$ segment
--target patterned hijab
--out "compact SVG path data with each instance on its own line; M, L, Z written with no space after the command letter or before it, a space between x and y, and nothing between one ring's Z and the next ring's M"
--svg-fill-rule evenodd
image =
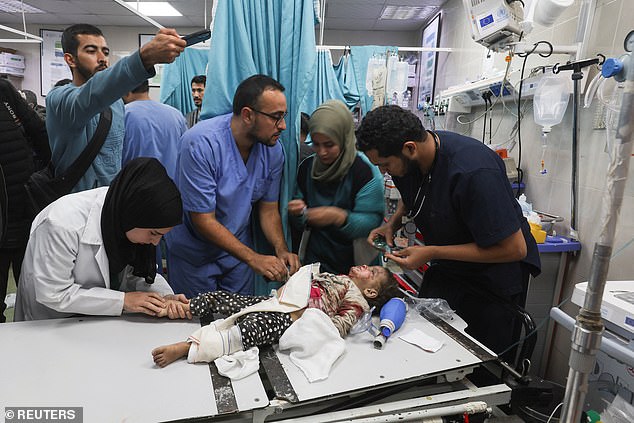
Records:
M110 275L119 274L126 265L133 265L133 275L145 278L147 283L153 283L156 272L156 247L151 244L137 244L130 242L126 236L126 232L134 228L166 228L181 224L183 211L180 193L160 162L153 158L138 158L129 162L113 180L108 190L102 210L101 221L102 236L109 262ZM118 289L119 283L115 280L111 280L111 289Z
M355 160L356 154L356 142L353 118L351 113L342 101L338 100L328 100L319 106L313 113L309 122L309 128L310 134L319 133L328 137L340 147L340 153L338 157L332 164L328 165L323 164L316 156L313 160L312 175L313 180L320 182L338 182L345 176Z

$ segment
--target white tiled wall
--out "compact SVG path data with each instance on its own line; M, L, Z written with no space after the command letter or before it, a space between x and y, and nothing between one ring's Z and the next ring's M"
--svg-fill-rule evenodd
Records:
M549 137L546 163L549 173L545 176L538 175L541 152L540 129L533 121L532 105L526 110L522 124L522 167L525 173L526 193L534 208L563 216L569 224L570 214L572 124L572 98L562 124L554 127ZM564 284L565 295L570 295L574 284L588 280L594 244L598 238L609 156L605 152L605 130L593 130L592 124L598 103L595 99L590 109L579 109L580 136L579 141L579 170L578 228L583 248L580 254L574 259ZM441 32L441 47L458 48L455 52L440 55L437 80L437 93L451 86L480 78L483 71L482 60L487 50L472 41L462 0L449 0L443 11L443 26ZM631 16L634 4L631 0L598 0L587 54L589 58L599 52L611 58L623 53L623 39L634 26ZM634 275L634 166L630 166L626 190L616 235L608 279L633 279ZM572 44L575 38L578 16L582 2L577 0L551 28L538 27L526 38L530 43L545 39L554 44ZM570 333L560 328L557 332L547 377L562 383L567 373L570 341ZM493 113L493 128L502 120L494 143L506 139L516 118L498 107ZM526 69L543 64L565 63L568 57L561 55L545 59L535 55L528 58ZM471 125L470 134L476 138L482 137L482 120ZM504 69L504 55L500 53L494 59L495 68ZM472 119L483 112L483 108L475 108L464 118ZM564 310L575 316L578 307L567 305ZM516 56L513 68L520 69L521 63ZM458 124L456 132L466 132ZM510 154L517 159L517 148ZM590 78L596 74L596 69L591 69ZM517 106L512 106L514 114Z

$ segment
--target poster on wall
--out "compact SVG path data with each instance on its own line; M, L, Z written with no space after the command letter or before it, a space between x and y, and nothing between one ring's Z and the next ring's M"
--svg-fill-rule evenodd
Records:
M165 64L156 64L154 67L156 73L154 77L148 80L150 87L160 87L161 80ZM151 40L156 34L139 34L139 49L145 44Z
M419 80L417 105L419 110L423 109L426 102L431 105L434 100L434 95L436 75L438 52L432 51L427 52L421 52L421 58L419 70ZM427 48L437 48L440 40L440 29L441 13L433 18L423 30L422 39L422 47Z
M41 53L40 60L41 69L40 73L41 77L41 95L46 96L50 90L54 87L55 83L63 79L72 79L72 74L69 67L65 62L61 43L62 31L41 29L40 36L43 40L40 46Z

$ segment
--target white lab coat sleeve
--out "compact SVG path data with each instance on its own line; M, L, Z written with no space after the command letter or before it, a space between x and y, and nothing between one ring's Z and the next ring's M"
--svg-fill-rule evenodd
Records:
M83 252L80 255L80 232L62 225L57 225L46 219L33 229L29 243L35 243L31 263L33 273L26 276L34 279L35 298L37 302L53 310L64 313L75 313L91 315L120 315L123 309L124 299L124 293L107 288L95 261L90 267L95 269L87 280L75 281L75 267L89 260L94 260L94 255ZM31 273L27 267L26 272Z
M132 266L126 266L122 280L120 290L124 292L133 292L137 291L148 292L156 292L164 296L164 295L175 294L163 276L157 274L153 284L147 284L143 278L134 276L132 272L133 270Z

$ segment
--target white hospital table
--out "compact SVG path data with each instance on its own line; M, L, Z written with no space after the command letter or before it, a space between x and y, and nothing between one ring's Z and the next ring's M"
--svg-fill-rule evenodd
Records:
M381 351L372 348L372 337L366 333L347 337L346 352L335 364L328 379L311 384L285 354L270 348L261 350L261 371L237 382L218 375L215 365L189 364L180 360L162 369L155 366L150 353L154 347L183 340L199 326L199 321L174 321L129 315L121 317L80 317L56 320L0 324L0 361L2 380L0 384L0 407L83 407L84 422L149 422L185 420L214 416L214 421L263 421L305 418L309 421L326 421L325 415L350 417L350 413L372 413L373 404L380 403L382 410L410 410L483 399L492 405L508 403L511 389L502 384L477 388L464 378L481 364L495 360L495 356L472 340L441 321L431 323L422 317L407 320L400 331L416 327L445 343L441 350L432 354L399 339L397 331Z
M153 364L151 350L158 346L183 340L200 325L198 321L173 321L135 316L118 317L86 317L13 323L0 325L0 362L2 378L0 385L0 408L25 406L40 407L83 407L84 422L155 422L218 414L218 408L226 401L215 401L208 365L191 365L182 360L162 369ZM268 401L259 377L254 374L240 383L240 389L233 389L239 411L266 406Z

